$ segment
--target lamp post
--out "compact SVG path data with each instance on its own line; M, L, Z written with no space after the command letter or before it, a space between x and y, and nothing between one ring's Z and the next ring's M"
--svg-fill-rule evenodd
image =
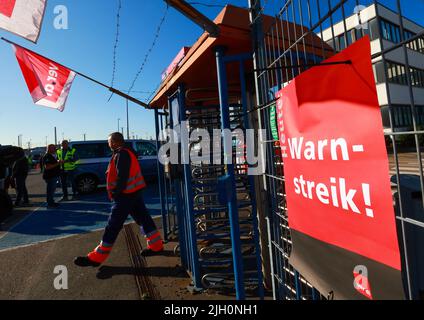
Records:
M118 118L118 130L116 131L120 132L120 120L122 119Z
M129 103L127 99L126 102L126 108L127 124L127 139L130 139L130 136L129 131L130 133L129 124Z

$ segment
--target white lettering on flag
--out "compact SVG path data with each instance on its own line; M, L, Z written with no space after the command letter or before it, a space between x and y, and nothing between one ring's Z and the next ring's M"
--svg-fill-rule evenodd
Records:
M17 45L14 45L15 53L30 93L35 104L59 110L60 112L64 111L65 105L76 73L71 70L33 52L27 50Z

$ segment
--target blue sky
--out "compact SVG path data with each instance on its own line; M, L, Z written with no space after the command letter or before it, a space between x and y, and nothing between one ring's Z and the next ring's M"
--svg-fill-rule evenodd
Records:
M88 139L105 139L110 132L117 130L119 117L121 121L121 126L125 127L125 100L115 96L108 102L109 94L107 90L80 77L75 81L64 113L34 105L28 91L10 45L0 42L0 144L17 144L18 135L22 134L24 144L31 140L32 146L44 146L46 142L54 143L54 127L57 127L58 139L64 138L82 141L84 132ZM117 0L49 0L42 31L38 44L34 45L27 41L0 30L0 35L40 53L50 58L108 84L112 78L113 45L115 40ZM124 90L128 89L153 40L155 31L167 5L161 0L122 0L120 40L118 49L115 87ZM156 46L134 88L135 91L153 91L160 81L161 72L167 67L182 46L192 45L203 31L172 8L170 9ZM130 103L130 132L142 137L154 135L154 113ZM424 0L403 0L405 14L423 25ZM58 5L65 5L69 12L69 30L56 30L53 25L54 17L54 8ZM201 0L195 2L212 3L218 5L230 4L247 7L248 0ZM222 8L214 7L196 6L204 13L213 19ZM284 0L269 0L266 12L274 14ZM144 100L150 94L134 93L135 96ZM395 1L388 0L389 5L394 5ZM364 4L369 1L359 1Z

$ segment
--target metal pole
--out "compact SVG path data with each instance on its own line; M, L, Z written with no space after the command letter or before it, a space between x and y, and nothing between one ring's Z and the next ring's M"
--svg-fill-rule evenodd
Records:
M236 184L234 170L234 165L232 159L232 154L224 154L224 159L226 164L227 184L228 190L230 190L230 194L228 194L228 206L231 231L231 239L233 251L233 261L235 278L236 296L238 300L245 300L244 273L243 262L241 252L240 230L239 221L238 206L236 194ZM215 49L217 68L219 95L221 114L221 130L230 129L230 119L228 97L228 87L226 70L226 66L224 60L224 47L217 47ZM222 131L224 153L227 150L232 150L232 145L228 145L228 141L224 136L224 131Z
M166 218L167 213L165 209L165 205L164 192L165 194L162 178L164 174L163 166L162 165L159 158L159 153L161 145L159 139L160 134L158 109L154 109L155 117L155 125L156 139L157 161L158 185L159 183L159 192L161 207L162 225L164 232L164 239L167 243L168 239L168 233L167 216Z
M55 141L55 145L57 145L57 127L54 127L54 133Z
M126 108L127 124L127 139L129 139L129 131L130 133L129 124L129 103L127 98L126 103Z
M175 207L177 219L178 227L178 238L180 247L180 251L181 261L184 267L189 271L191 271L190 257L188 253L188 240L187 233L190 232L186 229L188 228L187 223L183 210L183 205L181 185L180 177L175 177L175 179L171 173L169 174L170 178L169 180L171 190L171 185L172 183L175 191ZM168 96L168 108L170 116L169 122L170 126L169 129L174 129L174 123L172 115L172 98ZM176 143L174 140L174 135L172 134L171 142ZM170 199L172 202L172 192L170 189ZM168 213L172 208L172 203L168 208ZM166 194L166 200L168 204L168 197ZM162 125L163 128L167 127L165 123L165 126ZM165 176L164 179L166 181Z
M120 132L120 118L118 118L118 128L117 132Z
M405 65L409 95L413 126L413 129L416 133L418 130L415 108L416 108L415 96L414 94L410 66L408 52L406 44L403 44L403 52L405 59ZM415 142L416 146L418 166L420 171L420 177L421 194L423 203L424 205L424 184L422 172L423 172L423 166L421 154L421 149L418 134L414 134ZM401 5L400 4L400 0L397 0L397 5L399 21L401 37L401 40L405 41L404 25ZM409 299L413 301L413 292L411 275L411 271L408 265L408 280L407 278L408 287ZM405 263L409 264L410 258L409 260L408 250L406 247L405 254ZM397 180L397 183L400 184L400 180Z
M188 143L186 143L189 139L189 132L183 131L186 130L186 125L182 125L186 120L185 97L185 89L183 85L178 85L179 112L181 133L181 150L184 173L184 182L186 210L185 213L186 214L189 231L190 251L192 266L191 270L192 272L194 286L193 291L201 291L202 289L199 261L199 257L197 244L195 214L193 204L194 199L192 183L191 166L188 160L190 152Z
M272 241L273 237L272 227L274 223L272 219L272 215L267 212L275 212L277 206L276 201L269 196L270 189L276 190L272 180L263 175L261 179L259 176L256 180L258 183L259 195L264 204L258 212L261 221L266 220L266 231L268 235L266 240L264 236L262 239L268 242L269 266L267 263L268 261L264 260L264 271L270 273L265 275L265 280L267 285L271 279L274 300L277 300L277 285L275 281L275 275L278 269L274 264L273 245ZM264 40L263 20L261 10L262 5L260 0L249 0L250 17L250 21L252 25L252 32L253 62L254 70L264 69L266 64L263 59L265 55L264 50L265 45ZM256 99L256 107L251 110L256 113L258 129L265 128L263 116L259 107L267 101L265 85L261 80L258 71L254 71ZM273 165L272 160L273 148L267 144L260 143L260 155L269 170L273 173ZM264 136L260 130L258 134L260 142L269 140L267 131Z
M271 236L272 232L271 229L271 225L270 218L268 217L266 217L267 226L268 234L268 241L269 253L270 261L271 275L271 279L273 296L273 300L277 300L276 291L275 279L274 270L273 258L272 251L272 240Z
M260 239L258 221L258 215L256 201L255 184L254 177L248 173L250 195L252 203L252 214L253 236L255 245L256 257L257 270L259 294L260 299L264 299L264 289L262 269L262 264L260 243ZM239 68L240 78L242 97L243 119L245 129L246 133L250 128L250 124L248 116L247 88L245 76L244 60L242 59L239 63Z

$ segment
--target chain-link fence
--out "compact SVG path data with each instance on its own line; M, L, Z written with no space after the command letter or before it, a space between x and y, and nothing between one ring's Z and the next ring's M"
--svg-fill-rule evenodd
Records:
M257 107L249 112L258 118L259 128L267 130L267 136L263 141L267 149L267 170L261 182L266 191L268 203L268 227L270 247L270 277L275 299L332 299L330 294L316 291L288 262L292 247L287 212L283 162L281 157L278 136L270 124L275 116L275 93L287 85L289 81L301 73L344 49L365 35L371 38L372 60L388 152L393 199L396 215L399 243L402 259L402 272L406 297L413 299L424 298L424 252L421 248L424 243L424 189L423 166L424 132L424 27L408 18L403 10L419 5L418 1L303 0L278 0L270 1L250 0L251 20L255 45L254 56Z

